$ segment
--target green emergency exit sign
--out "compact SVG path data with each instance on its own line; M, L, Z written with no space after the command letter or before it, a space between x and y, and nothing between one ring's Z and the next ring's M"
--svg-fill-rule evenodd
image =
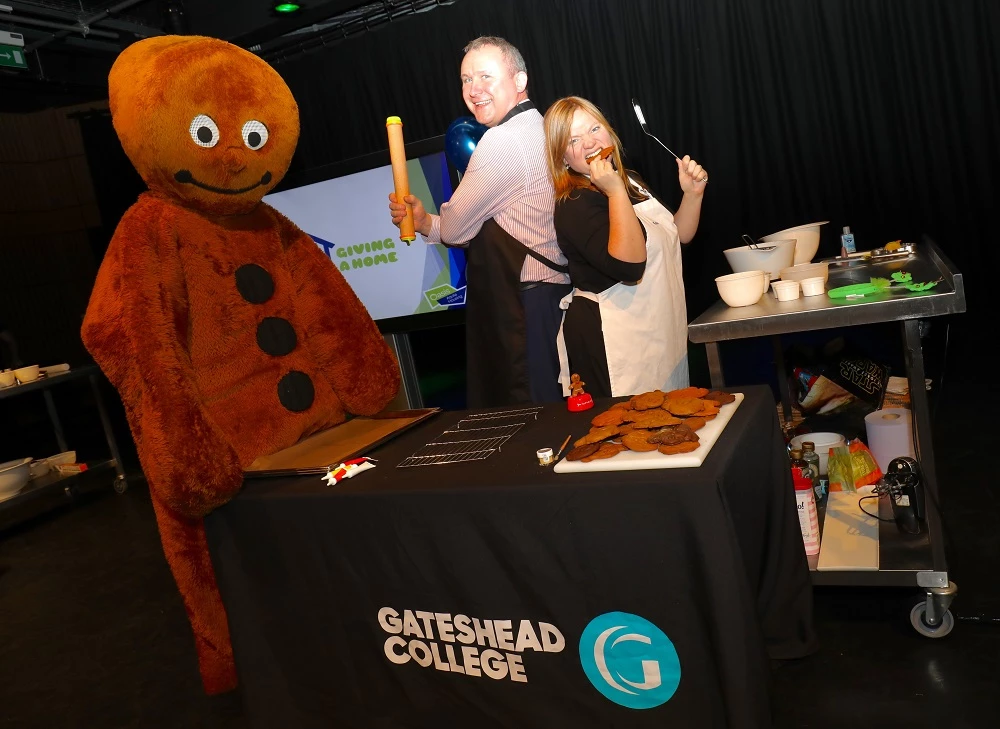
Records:
M4 45L0 45L0 66L5 66L9 67L22 68L26 69L27 65L24 53L23 48L15 46Z

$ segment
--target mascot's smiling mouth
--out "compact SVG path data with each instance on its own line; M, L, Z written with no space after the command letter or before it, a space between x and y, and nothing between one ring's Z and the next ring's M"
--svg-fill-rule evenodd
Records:
M271 180L272 176L269 171L264 173L259 182L244 188L236 189L219 188L199 182L193 176L189 170L182 169L175 173L175 181L182 183L189 183L206 190L220 194L235 195L248 192L259 186L268 184Z

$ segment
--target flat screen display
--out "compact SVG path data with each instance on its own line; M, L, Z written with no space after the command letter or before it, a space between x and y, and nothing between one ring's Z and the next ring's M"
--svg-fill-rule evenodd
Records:
M312 170L288 178L263 200L288 217L315 240L316 244L341 272L383 331L414 329L455 323L455 313L465 305L465 257L463 249L428 244L419 236L409 245L399 240L399 231L390 220L387 195L395 189L388 150ZM441 205L449 199L459 179L443 152L443 137L406 145L409 190L420 198L428 212L437 213Z

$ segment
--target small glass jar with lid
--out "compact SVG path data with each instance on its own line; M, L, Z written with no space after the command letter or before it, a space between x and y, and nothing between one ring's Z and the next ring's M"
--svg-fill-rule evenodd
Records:
M801 449L802 453L800 457L812 468L814 476L812 480L815 494L817 499L821 499L825 494L825 486L824 479L820 474L820 461L819 456L815 450L815 444L811 441L803 441Z
M794 468L796 467L801 470L801 476L809 479L815 489L819 477L818 468L811 465L803 458L803 451L800 447L789 450L790 462L790 467Z

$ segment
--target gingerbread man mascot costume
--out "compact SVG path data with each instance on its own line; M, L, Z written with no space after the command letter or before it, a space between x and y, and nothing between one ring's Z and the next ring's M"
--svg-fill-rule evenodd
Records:
M307 234L260 200L285 174L298 140L298 107L283 79L257 56L220 40L194 36L164 36L138 41L120 54L109 75L109 95L114 126L125 151L149 188L122 217L102 263L81 331L85 345L120 394L150 492L164 551L184 602L193 630L204 689L210 694L231 690L237 682L226 618L206 544L202 517L240 491L244 468L258 457L292 445L304 436L344 421L348 414L374 415L391 401L399 386L398 366L375 325L339 271Z

